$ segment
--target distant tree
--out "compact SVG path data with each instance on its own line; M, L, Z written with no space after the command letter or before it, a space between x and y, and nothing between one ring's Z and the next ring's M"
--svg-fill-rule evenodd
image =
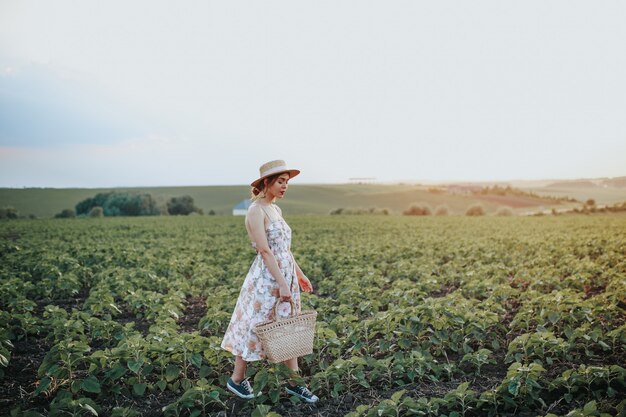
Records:
M79 215L85 214L85 215L89 213L92 208L97 207L103 207L107 201L115 192L108 192L106 193L99 193L94 197L86 199L78 203L75 207L76 213Z
M105 216L142 216L159 215L159 210L157 204L150 194L140 194L118 193L114 193L105 203L103 207Z
M403 212L404 215L420 216L431 215L432 211L429 205L425 203L416 203L411 205L408 209Z
M595 207L596 205L596 203L594 199L588 199L587 201L586 199L585 205L589 206L590 207Z
M212 208L208 213L208 215L214 216L216 214L214 210Z
M170 198L167 202L167 210L170 215L188 215L192 213L202 213L201 209L195 206L193 198L188 195L178 197L174 197Z
M59 214L58 212L55 216L55 218L72 218L76 217L76 212L72 209L67 208L69 209L63 209Z
M159 215L160 211L156 201L150 194L146 194L119 192L110 192L106 193L98 193L95 197L84 200L76 205L76 212L80 215L88 215L94 207L102 207L104 216L134 216Z
M103 208L99 206L96 206L92 208L89 213L89 217L103 217L104 213L104 212Z
M485 211L483 206L479 204L472 204L467 210L465 214L467 216L480 216L485 215Z

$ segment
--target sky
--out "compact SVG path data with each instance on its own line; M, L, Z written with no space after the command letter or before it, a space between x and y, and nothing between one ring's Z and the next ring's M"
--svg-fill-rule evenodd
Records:
M626 1L544 1L368 1L364 0L172 1L64 1L0 0L0 187L91 187L247 184L257 178L261 163L280 158L303 173L291 183L344 183L355 177L370 177L380 181L469 181L626 176Z

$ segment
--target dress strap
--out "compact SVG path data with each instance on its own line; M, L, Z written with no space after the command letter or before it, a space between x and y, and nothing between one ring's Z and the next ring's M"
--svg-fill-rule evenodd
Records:
M270 221L274 221L279 219L279 216L278 218L275 208L274 211L276 213L274 216L269 213L264 205L259 204L259 205L263 211Z

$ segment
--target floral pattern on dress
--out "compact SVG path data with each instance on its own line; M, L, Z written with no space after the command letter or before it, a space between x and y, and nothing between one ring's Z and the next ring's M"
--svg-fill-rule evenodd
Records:
M235 355L240 356L246 361L253 361L260 360L266 357L259 340L254 332L255 325L270 320L274 320L274 305L279 295L279 286L267 267L261 255L258 254L251 266L242 286L231 320L223 339L221 347ZM299 286L295 271L295 262L290 251L291 239L291 227L281 218L270 222L266 230L268 244L278 263L279 267L289 285L297 314L301 311ZM288 317L291 312L290 302L282 302L277 310L279 317Z

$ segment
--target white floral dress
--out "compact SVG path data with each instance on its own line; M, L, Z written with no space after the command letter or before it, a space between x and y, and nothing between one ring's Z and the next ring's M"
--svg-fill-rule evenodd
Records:
M229 325L224 336L221 347L235 355L240 356L246 361L254 361L264 359L265 355L260 342L254 332L255 324L274 319L274 305L279 296L279 285L268 269L261 255L258 253L244 281ZM291 229L281 216L272 220L264 207L260 206L271 221L266 229L266 235L270 250L272 251L285 278L290 287L292 298L296 307L296 313L300 313L301 307L299 286L295 270L295 263L290 250L291 238ZM284 302L279 305L278 312L279 317L287 317L292 312L289 302Z

